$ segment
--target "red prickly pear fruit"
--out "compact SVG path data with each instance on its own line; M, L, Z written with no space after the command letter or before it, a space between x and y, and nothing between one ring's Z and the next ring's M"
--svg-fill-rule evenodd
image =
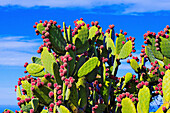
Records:
M36 26L38 23L39 22L35 22Z
M72 46L72 50L75 51L76 50L76 46Z
M133 94L131 94L130 93L129 98L132 98L133 96Z
M17 97L17 100L20 101L22 99L19 97Z
M69 90L72 86L72 84L68 84L68 85Z
M62 73L63 71L63 69L59 69L59 72Z
M51 98L55 95L54 94L51 90L49 93L49 97Z
M128 92L125 93L127 98L128 96L129 98L130 93Z
M88 29L90 25L89 24L85 25L87 26Z
M81 26L84 26L85 24L86 23L82 23Z
M157 43L154 44L156 45L154 46L159 47L159 44Z
M119 107L123 106L119 103L117 103L117 106Z
M132 51L133 53L137 51L135 50L134 48Z
M100 89L102 86L102 84L97 85L99 86Z
M170 68L167 66L165 66L166 71L168 69Z
M142 45L142 48L145 48L145 45Z
M120 33L123 33L123 30L121 28Z
M45 39L45 36L43 35L40 37L43 39Z
M94 22L92 20L91 25L94 26Z
M81 21L83 21L83 18L80 18Z
M53 108L49 108L49 112L53 112Z
M58 90L57 93L59 96L62 92L62 90Z
M157 91L155 91L155 94L159 94L159 92Z
M149 84L150 83L146 81L145 84L145 86L148 86Z
M72 47L72 45L70 44L68 44L69 49L73 48Z
M27 73L27 71L24 71L24 73Z
M30 113L34 113L34 109L30 109Z
M133 103L135 100L134 96L131 100L132 100Z
M160 51L160 48L157 47L156 50L159 51Z
M53 85L50 83L48 83L47 86L50 87Z
M95 105L94 108L97 109L98 107L98 105Z
M65 68L63 71L64 74L67 74L67 70Z
M69 56L68 61L70 61L74 58L70 57Z
M54 107L54 103L51 103L50 106L52 109Z
M67 45L65 48L66 51L69 51L69 47Z
M109 71L109 68L106 68L106 71Z
M56 105L59 106L60 105L59 102L56 102Z
M124 32L124 35L127 35L127 32Z
M145 85L145 82L143 81L140 83L143 85Z
M49 31L49 27L47 27L46 26L45 31Z
M62 69L64 69L64 66L62 65L59 67ZM63 59L62 60L63 62Z
M100 23L98 21L95 21L94 25L96 26Z
M121 102L121 98L119 97L116 98L118 102Z
M49 37L49 32L46 32L45 35L45 37Z
M165 111L167 110L165 106L162 106L162 107L163 112L167 112Z
M38 21L41 23L42 23L42 20Z
M67 63L66 62L62 65L65 67L67 67Z
M63 60L64 63L68 61L67 60L65 57Z
M121 100L123 97L123 95L121 94L119 96Z
M122 44L125 44L124 40L123 42L122 40Z
M163 95L163 90L161 90L161 95Z
M36 28L36 25L33 25L33 28Z
M54 87L57 87L59 85L56 83L54 83Z
M130 61L131 60L127 59L127 63L130 63Z
M139 101L138 98L136 98L134 99L138 102Z
M72 84L75 80L76 79L71 79L70 81Z
M62 82L63 81L67 78L64 77L64 73L63 76L61 78Z
M159 39L155 39L155 42L158 43L159 41Z
M56 25L58 23L55 21L53 21L53 24Z
M101 44L100 49L103 49L105 47L102 45Z
M119 34L118 33L115 34L118 38Z
M64 73L60 73L60 76L63 77L64 75Z
M162 79L160 78L159 77L158 82L162 82Z
M149 42L145 41L143 42L146 44Z
M62 99L62 95L60 95L56 98L60 100Z
M162 89L162 87L159 87L159 91L163 90Z
M169 29L169 25L167 25L166 28Z
M56 27L61 28L61 26L59 25Z
M64 32L64 29L61 29L61 32Z
M162 71L161 74L162 76L166 74Z

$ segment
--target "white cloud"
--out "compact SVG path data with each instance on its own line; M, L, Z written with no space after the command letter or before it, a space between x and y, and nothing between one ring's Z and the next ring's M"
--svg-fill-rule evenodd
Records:
M145 12L152 12L164 10L170 10L170 1L168 0L63 0L49 0L51 1L43 0L1 0L0 2L0 6L15 5L17 5L25 7L43 6L56 7L74 7L91 8L95 8L93 7L108 5L106 6L110 7L108 6L115 7L110 5L123 5L126 7L124 12L123 12L124 14L138 12L138 13Z
M27 37L21 36L12 36L8 37L1 37L2 41L0 43L0 65L4 65L17 66L23 66L26 61L30 61L32 56L38 56L38 54L36 54L36 48L37 50L39 45L40 47L40 43L36 42L36 40L31 40Z

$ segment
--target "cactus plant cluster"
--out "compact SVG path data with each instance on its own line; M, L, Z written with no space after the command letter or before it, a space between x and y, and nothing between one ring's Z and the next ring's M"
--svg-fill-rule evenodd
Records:
M114 25L109 25L109 27L104 33L98 21L91 22L91 26L85 23L81 17L79 20L74 21L75 27L73 30L63 22L63 28L54 21L53 20L36 22L34 26L36 35L40 35L44 42L37 51L41 56L41 58L36 57L32 57L32 63L25 63L24 66L27 70L23 72L29 74L24 77L18 79L18 85L15 86L17 95L18 105L20 107L20 111L14 111L17 113L69 113L134 113L149 113L149 105L155 95L162 95L164 103L155 113L169 113L170 91L169 85L170 83L170 46L170 28L168 26L162 31L157 34L153 32L148 31L144 36L145 41L143 42L147 45L142 45L140 58L133 56L132 53L136 52L135 47L135 38L131 36L125 37L127 33L120 29L120 33L115 33ZM133 73L128 73L122 77L118 77L117 72L122 60L128 58L127 61L135 72ZM150 62L152 66L149 69L145 64L146 62ZM14 113L7 109L3 113Z

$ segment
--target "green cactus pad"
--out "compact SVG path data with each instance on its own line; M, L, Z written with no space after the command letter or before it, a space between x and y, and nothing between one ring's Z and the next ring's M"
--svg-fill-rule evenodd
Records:
M41 35L43 30L44 32L45 30L45 26L44 28L43 23L39 23L37 26L37 28L40 33Z
M103 83L105 83L106 79L106 67L104 62L103 64Z
M71 88L70 89L69 102L67 103L69 103L71 108L73 112L77 111L78 101L78 94L77 89L75 83L73 83Z
M98 108L94 111L97 113L103 113L106 107L106 105L104 104L98 104Z
M64 38L68 44L68 41L69 43L68 36L66 26L64 21L63 23L64 34Z
M49 52L46 47L43 47L43 52L42 50L41 57L42 63L46 70L48 72L53 75L54 75L53 69L52 66L53 68L53 63L56 62L56 61L52 53L49 53Z
M92 26L89 31L89 35L88 39L91 39L92 40L92 44L93 44L96 38L95 39L96 33L98 30L99 29L95 26Z
M112 72L112 75L117 76L113 74L115 74L115 71L118 66L117 61L116 60L118 56L116 54L114 61Z
M81 26L81 29L78 29L78 33L79 34L75 35L74 39L75 37L75 41L76 49L78 49L82 47L82 44L83 46L88 39L89 33L89 32L88 28L85 26ZM79 39L81 43L77 43L77 39Z
M78 50L76 47L76 54L79 54L77 55L81 54L87 50L89 46L89 42L87 40ZM79 40L77 37L76 42L76 43L80 43L81 44L80 38Z
M47 105L45 106L49 106L50 103L53 102L53 98L52 100L49 96L49 92L52 91L51 89L45 86L43 86L39 88L36 86L34 86L35 90L33 94L35 97L39 98L39 102L42 104Z
M157 51L155 45L156 44L155 39L153 36L149 36L146 38L149 38L148 48L149 46L151 50L155 57L156 58L158 59L163 60L163 56L160 51Z
M164 65L166 65L170 64L170 59L165 57L164 56L164 61L163 59Z
M145 52L148 57L150 62L155 62L155 57L152 51L149 46L145 46Z
M41 72L33 74L29 74L35 77L42 77L46 74L48 73L44 72L44 70L41 71Z
M144 85L144 87L143 88L139 90L138 97L139 100L137 108L138 113L148 113L149 111L150 97L151 97L149 88Z
M81 77L86 75L94 70L98 64L98 62L99 62L97 57L93 57L91 58L83 64L80 68L78 72L78 77Z
M116 53L119 54L123 46L122 42L123 40L126 44L126 40L124 35L120 33L119 35L120 36L116 38Z
M62 85L63 84L63 80L62 82L60 75L59 74L59 67L57 63L53 62L53 65L54 77L57 83L57 84Z
M33 63L42 65L41 59L37 57L32 57L31 59Z
M169 88L170 80L170 70L167 70L165 73L165 77L164 75L162 84L163 96L163 102L170 102L170 86Z
M25 104L27 105L23 104L21 106L21 110L23 110L23 112L29 113L30 111L30 109L32 109L31 103L30 102L28 103Z
M135 59L131 59L130 62L131 67L136 71L134 72L138 72L140 67L139 66L136 60Z
M57 111L60 113L71 113L65 106L61 105L58 107L57 105Z
M17 97L23 98L22 97L20 86L17 86L17 92L16 90L17 94Z
M123 59L127 58L132 51L132 42L130 40L124 44L119 54L119 59Z
M114 55L116 54L116 48L113 41L110 37L106 37L107 51L110 47L112 51L111 54Z
M109 84L108 86L109 82L110 81L105 81L105 85L104 83L101 89L102 96L104 100L104 103L108 104L106 103L108 103L109 93Z
M69 26L67 30L69 43L73 44L72 43L72 35L71 26Z
M90 83L94 81L96 78L98 70L97 66L96 68L86 75L87 81L88 82Z
M81 56L79 60L80 61L77 61L75 69L75 73L77 73L80 68L85 62L85 56Z
M70 55L71 58L72 56L72 60L70 61L68 61L69 71L69 75L72 76L75 66L76 58L76 53L71 50L69 50L69 52L65 53Z
M33 107L34 111L35 113L37 109L39 104L39 99L37 98L33 98L31 101L32 109Z
M130 98L129 98L125 97L127 98L122 99L121 106L122 104L122 113L136 113L136 110L134 105Z
M160 36L159 38L161 39L160 44L161 52L165 57L170 58L170 49L169 51L170 45L170 40L167 39Z
M128 82L132 79L132 73L130 73L128 72L125 76L125 80L123 85L122 88L123 89Z
M65 49L66 43L64 38L63 37L61 30L57 27L53 25L50 27L49 34L50 34L49 39L52 45L52 49L57 53L65 54L63 53L65 53Z
M27 97L28 95L31 99L32 95L33 97L31 89L32 85L26 80L22 81L21 80L22 86L26 91L27 93Z
M26 70L27 70L29 74L35 74L40 72L45 68L43 66L38 64L32 63L30 64L28 64L26 68Z
M78 95L79 93L79 97L78 106L81 108L85 108L87 104L87 93L85 92L87 92L85 87L80 86L79 92Z

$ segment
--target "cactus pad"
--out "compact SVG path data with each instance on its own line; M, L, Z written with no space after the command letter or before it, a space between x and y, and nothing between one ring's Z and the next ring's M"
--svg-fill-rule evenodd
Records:
M98 108L94 111L97 113L103 113L106 107L106 105L104 104L98 104Z
M127 82L128 83L132 78L132 73L130 73L128 72L125 76L125 81L122 87L122 89L123 89Z
M116 48L113 41L110 37L106 37L107 51L110 47L112 51L111 54L114 55L116 54Z
M170 80L170 70L167 70L165 73L165 77L164 75L162 84L163 96L163 101L166 102L170 102L170 86L169 88Z
M150 61L151 62L155 62L155 57L152 51L149 46L145 46L145 52L148 57Z
M139 66L136 60L135 59L131 59L130 62L131 67L136 71L134 72L138 72L140 67Z
M170 40L167 39L160 36L161 41L160 42L161 53L165 56L165 57L170 58L170 49L169 51L170 45Z
M119 54L123 46L122 41L126 42L125 36L124 35L120 33L119 36L118 38L117 36L116 43L116 53Z
M58 107L57 108L58 112L61 113L71 113L65 106L61 105Z
M22 86L26 91L27 93L27 96L31 97L30 98L34 95L32 95L31 87L32 85L26 80L22 81L21 80Z
M136 110L134 105L130 98L124 98L121 103L122 107L122 113L136 113Z
M42 65L41 59L37 57L32 57L31 59L33 63Z
M57 83L57 84L62 85L63 81L62 81L60 76L59 73L59 67L57 63L53 62L53 65L54 77Z
M32 108L34 109L34 113L37 109L39 104L39 99L37 98L33 98L31 101Z
M99 62L97 57L92 57L94 58L91 58L83 64L80 68L78 72L78 77L81 77L86 75L94 70L98 64L98 62Z
M78 106L81 108L85 108L87 104L87 93L85 92L87 92L85 87L80 86L79 93L79 97Z
M149 111L150 97L151 97L149 88L144 85L144 87L143 88L139 90L138 97L139 100L137 108L138 113L148 113Z
M42 50L41 57L42 63L46 70L48 72L53 75L54 75L53 68L52 69L53 65L53 62L57 62L56 61L52 53L49 53L49 52L46 47L43 47L43 52Z
M27 70L29 74L35 74L40 72L45 68L43 66L38 64L32 63L30 64L28 64L27 68L26 66L26 70Z
M127 58L132 51L132 42L130 40L124 44L119 54L119 59L123 59Z

